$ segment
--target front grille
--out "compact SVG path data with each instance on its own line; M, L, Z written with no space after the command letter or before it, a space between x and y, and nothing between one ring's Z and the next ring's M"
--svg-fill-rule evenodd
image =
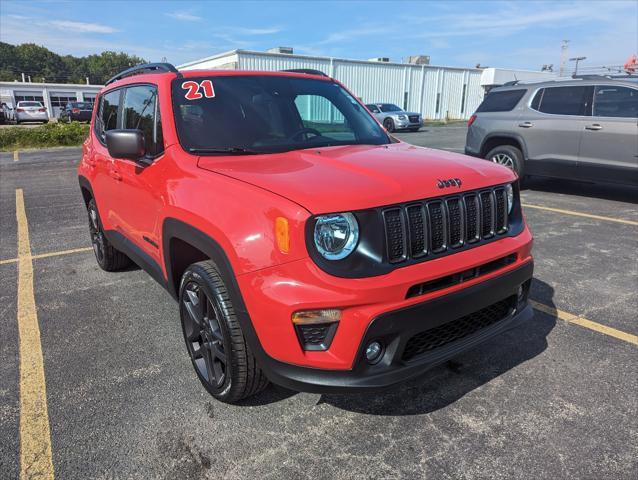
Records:
M413 202L404 206L394 206L383 210L386 246L386 254L390 263L400 263L410 259L441 255L453 249L457 249L481 241L494 240L508 232L507 198L504 187L495 187L490 189L465 193L444 198Z
M418 123L419 121L419 116L417 115L413 115L409 116L409 121L412 123Z
M507 316L511 308L515 305L516 297L512 296L504 300L495 303L482 309L455 320L434 328L417 334L410 338L406 344L402 357L402 361L409 361L421 355L473 334L502 320Z

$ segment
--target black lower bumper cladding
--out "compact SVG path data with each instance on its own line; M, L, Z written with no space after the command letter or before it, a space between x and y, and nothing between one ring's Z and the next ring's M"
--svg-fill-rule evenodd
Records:
M294 390L318 393L333 393L384 389L418 376L427 370L479 344L532 318L533 312L526 300L533 272L533 262L530 261L513 270L462 290L377 317L370 324L359 347L356 361L352 370L325 370L297 366L277 361L267 356L260 361L261 366L272 382ZM384 347L383 358L374 364L369 364L364 357L365 348L371 341L380 341Z

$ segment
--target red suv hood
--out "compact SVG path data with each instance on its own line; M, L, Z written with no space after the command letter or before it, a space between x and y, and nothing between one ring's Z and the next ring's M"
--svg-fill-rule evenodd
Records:
M385 146L361 145L300 150L276 154L227 157L204 156L199 158L199 167L255 185L285 197L299 204L314 214L356 210L445 195L515 180L515 175L508 169L488 161L448 152L398 143ZM438 188L438 180L461 179L461 187Z

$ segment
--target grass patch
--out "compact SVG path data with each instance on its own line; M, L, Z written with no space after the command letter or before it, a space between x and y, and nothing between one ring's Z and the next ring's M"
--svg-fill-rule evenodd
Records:
M88 136L90 125L77 122L73 122L69 124L63 123L49 123L42 126L30 128L16 127L12 127L0 129L0 151L7 151L30 148L40 148L66 146L80 146Z

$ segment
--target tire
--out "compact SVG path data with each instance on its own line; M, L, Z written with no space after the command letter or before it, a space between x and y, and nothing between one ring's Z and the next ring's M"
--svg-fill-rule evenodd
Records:
M394 122L391 118L387 118L383 121L383 125L389 133L391 133L395 131L395 126Z
M179 295L180 315L184 337L190 358L199 380L209 393L218 400L227 403L234 403L253 395L264 389L269 383L267 378L260 368L246 341L231 301L225 281L212 261L203 261L191 265L187 268L181 279Z
M87 209L89 220L89 228L91 236L91 241L98 265L105 271L118 271L130 265L131 261L125 254L113 247L105 236L95 201L94 199L90 199Z
M521 150L516 147L509 145L502 145L494 148L488 152L485 158L499 164L506 166L516 172L520 180L524 180L524 162Z

